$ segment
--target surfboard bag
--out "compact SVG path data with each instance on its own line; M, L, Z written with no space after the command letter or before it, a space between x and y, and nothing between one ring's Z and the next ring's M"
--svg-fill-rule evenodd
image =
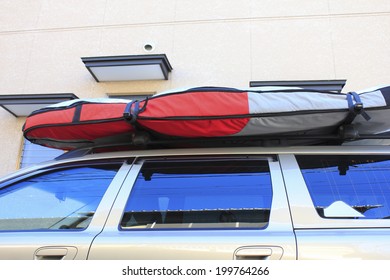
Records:
M275 135L302 135L316 133L322 134L336 131L340 126L352 124L361 135L386 135L390 130L390 86L360 92L340 93L324 92L294 88L257 88L242 90L229 88L207 87L195 88L154 95L148 99L131 101L118 99L81 99L64 102L35 111L28 117L23 128L25 138L36 144L67 150L88 146L131 142L132 137L139 132L149 132L155 139L174 138L189 139L249 136L264 137Z

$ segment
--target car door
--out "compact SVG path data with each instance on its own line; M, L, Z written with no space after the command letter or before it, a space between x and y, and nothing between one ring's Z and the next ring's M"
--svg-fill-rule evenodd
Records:
M210 156L200 157L187 157L139 158L134 165L118 196L104 229L94 240L90 250L89 259L255 259L296 259L295 240L284 186L278 161L275 156L236 156L226 157Z
M282 155L281 160L297 239L298 253L298 259L373 259L377 260L390 259L390 155L385 153L381 154L377 151L371 155L367 149L350 150L343 146L343 151L330 153L314 154Z
M35 171L31 174L4 182L0 186L0 259L18 259L57 260L86 259L92 240L101 230L114 200L124 179L130 167L121 160L112 162L98 162L72 163Z

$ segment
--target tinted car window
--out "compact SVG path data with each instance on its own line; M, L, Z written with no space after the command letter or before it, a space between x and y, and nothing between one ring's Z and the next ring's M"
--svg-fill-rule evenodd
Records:
M52 171L37 176L31 177L7 187L0 189L0 230L45 230L68 229L83 229L87 227L96 209L109 185L121 165L100 165L70 168Z
M312 199L319 215L325 218L343 218L366 219L379 219L390 218L390 156L302 156L296 157L305 180Z
M232 160L164 161L149 161L145 162L128 199L122 222L122 228L127 229L146 228L150 229L167 228L239 228L252 227L261 228L266 227L269 219L272 197L272 189L269 169L267 160L244 160L230 159Z

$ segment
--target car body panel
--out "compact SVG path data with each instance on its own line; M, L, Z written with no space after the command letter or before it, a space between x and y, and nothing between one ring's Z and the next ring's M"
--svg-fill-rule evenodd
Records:
M243 229L235 230L229 229L213 230L209 229L195 230L185 229L155 230L151 231L145 230L121 230L119 226L123 211L138 172L132 173L128 178L118 196L104 230L97 237L92 244L89 259L209 259L230 259L241 258L234 253L249 247L255 249L260 253L262 249L271 254L257 255L257 259L296 259L295 237L292 228L289 211L282 178L278 162L270 162L271 177L273 185L273 192L280 195L273 195L272 206L269 224L266 229ZM134 165L132 171L141 169L142 163Z
M318 229L296 230L297 242L299 248L298 255L298 260L331 260L346 259L369 260L381 260L390 259L390 228L383 228L367 227L365 228L356 228Z
M85 230L52 230L0 231L0 259L9 259L7 260L20 259L28 260L37 259L79 259L77 260L87 259L88 254L92 241L95 237L103 228L110 210L113 202L120 188L130 169L131 165L123 164L112 181L95 212L89 225Z
M0 231L0 259L352 259L390 259L390 219L325 219L320 217L315 209L304 179L294 155L390 155L390 148L386 146L307 146L305 147L274 147L208 148L143 150L90 154L77 157L64 157L60 160L56 160L18 171L3 178L0 182L0 188L7 185L43 171L62 166L83 164L92 161L122 160L123 165L113 180L98 207L89 226L84 230L30 231ZM139 230L120 230L120 223L126 203L138 174L142 166L142 161L133 161L141 158L210 156L244 156L277 155L278 161L269 161L273 190L272 208L268 227L264 229L213 229L191 230L183 229Z
M352 219L324 218L320 217L315 209L311 198L302 174L293 154L280 155L280 160L291 210L297 242L298 254L297 258L300 260L311 260L315 259L322 260L351 259L370 259L375 260L390 259L390 219ZM380 154L389 154L388 149ZM366 151L360 151L359 155L366 153Z
M315 209L305 182L299 167L295 159L294 155L290 154L291 155L280 155L280 160L282 167L285 184L288 195L295 230L296 229L322 229L326 228L330 229L339 228L390 228L390 219L367 219L363 220L357 219L325 219L320 217L317 213ZM386 152L390 155L390 150Z

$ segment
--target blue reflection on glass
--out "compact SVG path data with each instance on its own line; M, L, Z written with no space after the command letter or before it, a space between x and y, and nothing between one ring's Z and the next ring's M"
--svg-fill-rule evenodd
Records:
M372 219L385 218L390 217L390 161L387 157L379 156L336 156L332 157L328 156L296 156L314 204L317 208L322 209L328 207L333 203L337 201L342 201L365 216L364 218Z
M48 228L66 217L82 215L91 216L96 209L101 199L119 168L119 165L111 166L104 166L71 168L59 170L32 177L0 190L0 229L13 229L13 224L16 229Z
M134 186L125 211L151 211L155 210L162 211L187 210L261 208L269 209L271 205L272 195L271 181L268 166L264 169L264 162L257 162L259 167L252 171L252 166L246 170L242 167L234 168L240 162L233 162L229 168L222 166L218 167L218 163L213 163L213 166L209 168L207 173L204 173L206 163L193 164L191 168L191 172L182 171L180 164L162 169L158 167L153 170L149 170L152 174L150 178L140 173Z

